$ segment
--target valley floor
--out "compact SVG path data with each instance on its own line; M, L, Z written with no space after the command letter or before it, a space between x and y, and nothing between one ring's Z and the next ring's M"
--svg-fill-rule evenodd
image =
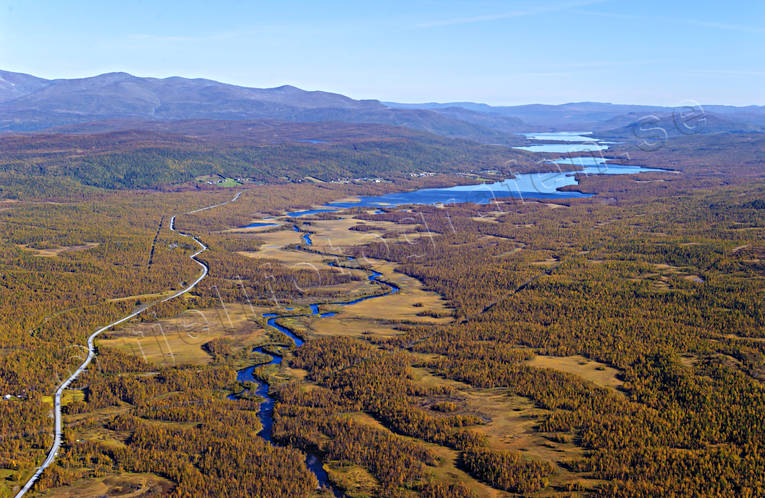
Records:
M8 324L23 341L4 340L1 365L5 389L21 396L0 402L3 435L28 434L1 446L0 495L11 495L31 473L49 445L50 392L77 357L76 349L57 355L51 343L76 344L94 324L149 303L151 311L98 337L95 364L61 396L65 414L63 450L32 492L45 496L106 495L144 496L152 494L298 496L332 494L318 485L326 478L336 492L352 496L482 496L576 494L623 495L687 494L754 495L762 491L765 327L763 315L765 218L755 202L765 195L763 184L716 187L673 197L641 195L645 180L593 180L605 196L545 202L502 200L494 204L357 209L290 219L283 215L322 187L247 188L236 203L177 217L178 231L196 234L211 249L201 257L211 272L190 295L163 304L161 300L195 278L188 256L194 249L160 219L170 203L185 209L224 201L230 193L206 193L204 203L189 194L156 195L151 206L123 227L110 226L134 201L117 198L112 216L86 233L42 241L36 227L56 221L22 204L2 242L6 274L23 283L32 267L62 270L58 285L81 292ZM113 277L90 288L68 273L73 268ZM65 365L42 373L33 367L44 357ZM86 206L61 206L53 216L71 219L71 210L88 210ZM306 467L306 453L320 458L321 466ZM255 221L275 224L238 229ZM118 245L113 233L124 230Z

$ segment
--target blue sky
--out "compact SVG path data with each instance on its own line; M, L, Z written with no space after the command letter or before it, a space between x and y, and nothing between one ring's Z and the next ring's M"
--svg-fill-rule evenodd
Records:
M0 68L52 78L87 76L110 71L126 71L137 75L204 77L248 86L267 87L290 84L305 88L339 92L355 98L375 98L405 102L472 100L494 104L553 103L589 100L673 105L691 102L741 105L765 103L765 1L589 1L585 0L519 1L389 1L382 3L323 1L156 1L0 0Z

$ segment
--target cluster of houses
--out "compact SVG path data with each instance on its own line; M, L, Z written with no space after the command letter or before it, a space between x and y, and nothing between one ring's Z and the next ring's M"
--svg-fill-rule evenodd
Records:
M360 183L381 183L385 181L384 179L373 177L364 177L360 178L345 178L332 180L327 183L341 184Z

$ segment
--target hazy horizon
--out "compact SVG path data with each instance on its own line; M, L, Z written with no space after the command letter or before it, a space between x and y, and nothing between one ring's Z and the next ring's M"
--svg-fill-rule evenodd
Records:
M468 98L446 101L421 101L417 102L397 101L388 100L371 96L358 98L340 92L319 88L304 88L291 83L286 83L273 86L243 85L221 80L214 77L188 77L180 74L164 75L149 75L137 74L127 71L111 71L103 73L81 76L65 77L50 77L8 69L0 67L0 71L29 75L48 80L85 79L112 74L124 73L134 77L142 78L165 79L177 78L210 80L215 82L248 88L267 89L273 89L286 86L291 86L308 92L317 91L333 93L347 96L359 100L378 100L384 104L389 103L403 105L420 105L469 104L488 105L494 107L505 107L541 105L557 106L575 104L599 104L656 107L674 107L670 105L651 103L615 102L592 100L588 100L557 102L526 102L514 104L493 104ZM699 105L717 105L735 107L764 107L765 104L744 104L740 105L728 104L723 104L716 102L700 102ZM687 101L674 104L678 107L684 107L698 103Z
M205 78L248 87L268 88L288 84L305 89L329 91L355 98L409 103L471 101L493 105L554 104L588 101L646 105L676 106L689 102L740 106L765 104L765 64L759 51L765 44L765 4L721 9L717 3L647 1L638 5L614 1L559 1L541 5L531 2L395 2L378 7L334 2L323 3L291 2L278 5L257 5L228 1L215 4L170 1L159 4L88 3L80 0L65 3L0 0L0 67L47 78L74 78L122 70L140 76Z

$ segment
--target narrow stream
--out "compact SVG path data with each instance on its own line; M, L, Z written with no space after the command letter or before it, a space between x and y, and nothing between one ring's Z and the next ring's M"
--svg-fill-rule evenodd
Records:
M264 399L260 406L258 415L263 429L257 434L271 444L276 446L272 439L273 429L273 415L275 399L269 395L270 386L265 382L254 377L253 372L255 368L268 365L282 365L282 356L269 352L264 351L262 347L257 347L252 351L271 356L271 361L248 367L239 371L237 377L238 382L252 382L258 386L255 393ZM343 306L352 305L366 300L379 298L399 292L400 287L380 279L382 274L370 269L369 280L387 288L386 292L379 294L365 296L348 301L324 303L314 303L309 305L310 314L302 314L284 315L273 313L268 313L261 315L267 319L267 324L285 335L299 348L305 341L288 328L278 323L278 319L311 316L329 317L337 314L333 312L320 312L319 305L336 305ZM309 470L315 474L321 487L330 489L336 497L342 496L341 492L332 485L319 457L309 453L306 458L306 464ZM302 232L298 226L294 225L292 230L303 233L302 238L307 246L312 246L311 232ZM336 263L328 263L332 266L341 267ZM348 257L347 261L354 261L354 257ZM229 399L236 399L233 394Z
M286 213L291 218L336 211L344 208L369 206L377 208L374 213L383 213L379 206L470 202L487 203L499 196L539 198L559 198L586 197L592 195L558 190L564 186L575 185L579 182L574 175L602 174L632 174L651 171L657 172L666 170L628 165L613 164L601 156L563 157L553 163L578 166L580 170L560 172L520 174L511 179L491 184L465 185L448 188L423 189L411 192L392 193L379 196L363 197L358 201L348 203L336 202L317 208ZM309 305L310 313L286 315L271 313L264 314L268 325L287 336L297 348L304 344L303 340L288 328L276 322L280 319L310 316L330 317L336 312L320 312L319 305L352 305L366 300L379 298L398 292L399 287L380 279L381 273L368 269L370 273L368 279L386 288L386 292L342 302L316 303ZM258 347L253 350L271 357L269 362L251 366L239 371L237 379L241 382L248 381L257 384L256 394L265 400L260 406L259 416L263 428L259 435L271 444L276 445L272 440L274 400L269 393L270 385L252 376L255 368L267 365L280 365L283 361L281 356ZM539 152L552 152L563 153L607 150L608 146L585 134L560 132L544 134L528 134L530 139L543 141L548 140L580 143L560 144L539 144L516 148ZM330 489L337 496L343 496L330 482L318 455L307 454L306 465L316 476L321 486ZM299 225L293 224L293 231L300 233L305 246L313 246L312 232L302 230ZM255 223L249 226L268 226L274 223ZM332 266L342 267L336 263L327 263ZM347 261L355 259L348 256Z

